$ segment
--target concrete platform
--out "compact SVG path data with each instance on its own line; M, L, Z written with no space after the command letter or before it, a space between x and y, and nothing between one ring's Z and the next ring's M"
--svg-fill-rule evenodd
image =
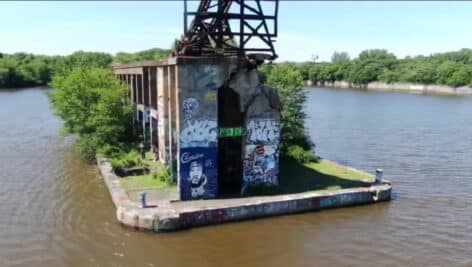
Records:
M374 184L368 187L360 187L322 192L309 192L294 194L240 198L188 201L174 201L167 199L160 201L155 201L150 205L157 205L157 208L143 208L134 196L132 200L120 185L119 178L114 173L110 163L105 159L96 159L101 174L110 192L113 201L117 209L116 213L118 221L124 225L141 230L148 230L157 232L183 229L198 226L224 223L249 219L295 213L373 203L390 200L392 187L388 181Z

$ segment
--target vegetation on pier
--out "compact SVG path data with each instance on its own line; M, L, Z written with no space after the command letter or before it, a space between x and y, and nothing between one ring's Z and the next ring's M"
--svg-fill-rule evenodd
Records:
M379 81L388 83L399 82L446 85L455 87L467 85L472 85L472 49L464 49L454 52L438 53L426 56L407 57L403 59L397 59L395 55L383 49L374 49L361 52L357 58L351 59L346 52L334 53L330 62L308 62L300 64L290 64L297 67L301 71L304 80L309 80L323 83L323 82L346 81L360 85L370 82Z
M80 153L87 159L93 159L97 152L101 152L105 154L110 155L118 152L121 148L128 147L130 142L134 141L134 134L132 124L132 108L130 103L123 101L127 96L127 90L126 86L116 79L111 70L101 68L93 67L91 68L76 68L68 73L64 73L60 75L55 75L52 84L55 89L50 95L52 106L56 115L62 118L64 122L64 129L66 133L72 133L80 135L77 143L77 147Z
M261 69L265 77L266 83L278 89L282 101L281 120L281 153L300 162L306 162L315 161L316 157L313 150L314 144L306 134L305 125L305 119L306 115L303 109L304 104L306 100L306 93L303 87L303 77L299 70L293 66L284 64L278 65L263 65Z

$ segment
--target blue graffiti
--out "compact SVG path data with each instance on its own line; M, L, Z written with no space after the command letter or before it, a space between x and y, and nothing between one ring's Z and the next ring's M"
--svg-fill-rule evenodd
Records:
M217 157L217 148L202 147L198 148L182 148L180 151L180 194L182 200L215 198L217 196L218 184L217 178L218 174Z

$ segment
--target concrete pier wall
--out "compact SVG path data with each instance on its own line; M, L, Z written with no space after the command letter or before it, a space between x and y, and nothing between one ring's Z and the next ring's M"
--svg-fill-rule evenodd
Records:
M113 173L110 163L105 159L97 159L98 167L116 207L116 215L119 222L126 226L141 230L156 231L154 232L177 230L206 225L219 224L257 218L304 212L380 202L390 200L392 187L388 181L365 187L342 189L330 192L312 192L272 196L211 200L203 200L187 202L178 201L158 204L157 208L143 208L137 203L130 200L121 186L117 176Z
M468 86L454 87L443 85L428 85L424 84L402 83L395 83L373 82L361 85L355 84L345 81L323 82L318 82L306 81L307 86L316 86L332 88L346 88L363 89L375 91L400 91L433 94L458 95L472 95L472 87Z

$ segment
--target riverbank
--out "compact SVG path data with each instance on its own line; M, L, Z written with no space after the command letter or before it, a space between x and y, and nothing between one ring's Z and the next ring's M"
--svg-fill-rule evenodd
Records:
M306 86L317 86L331 88L336 88L345 89L349 88L366 90L379 91L400 91L416 93L432 94L453 95L465 95L472 96L472 87L468 86L462 86L457 88L444 85L428 85L424 84L402 83L392 83L376 82L372 82L365 84L360 85L351 83L346 81L322 82L305 81Z
M147 203L152 208L143 208L137 197L131 195L121 186L120 179L114 173L109 160L97 158L97 164L100 172L111 195L112 200L115 205L117 219L121 224L141 230L145 230L157 232L184 229L198 226L224 223L271 216L320 210L325 209L380 202L390 200L391 196L391 184L387 181L380 183L364 179L360 175L357 181L365 186L356 183L357 187L345 188L344 187L325 190L309 191L300 193L240 198L220 199L189 201L179 201L172 198L162 197ZM353 169L345 167L348 172Z

